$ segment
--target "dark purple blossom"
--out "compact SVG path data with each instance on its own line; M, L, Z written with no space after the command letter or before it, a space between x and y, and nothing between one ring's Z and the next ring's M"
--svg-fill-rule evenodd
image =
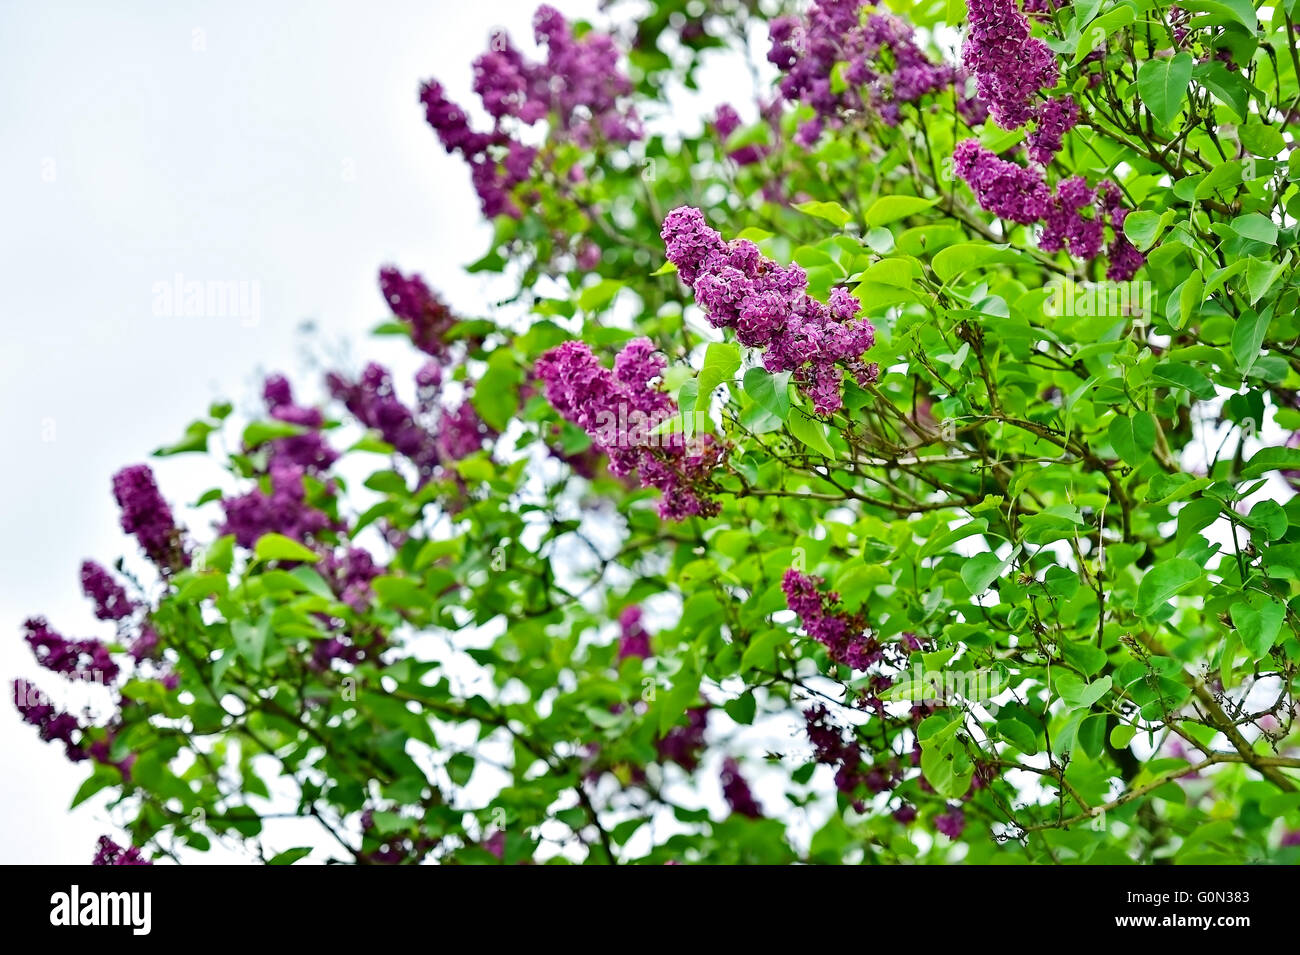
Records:
M807 275L797 264L785 268L765 257L753 243L743 239L727 243L705 221L700 209L682 206L667 215L661 233L668 257L715 328L734 328L740 344L763 349L765 369L773 373L792 372L794 381L809 395L818 414L829 414L842 407L841 386L845 369L862 385L874 379L874 367L861 357L874 345L875 331L869 322L855 318L861 303L844 289L834 289L826 305L807 295Z
M42 667L68 677L112 681L118 674L119 668L112 659L106 646L96 639L69 640L52 630L44 618L36 617L24 622L25 638L37 661Z
M308 503L304 469L287 461L274 460L266 479L270 491L257 487L242 495L227 498L221 501L227 518L220 529L220 534L233 534L240 547L253 548L259 538L268 533L277 533L306 543L332 524L330 518L322 511Z
M960 838L964 830L966 823L965 815L960 806L949 806L947 812L935 816L933 821L937 831L953 840Z
M94 561L87 560L81 564L80 575L83 592L94 604L96 618L102 620L121 620L131 615L134 608L123 587L114 580L107 570Z
M127 847L120 846L107 836L101 836L98 841L95 855L91 865L98 866L127 866L152 865L151 861L145 858L139 848L133 846Z
M803 627L810 637L825 646L832 660L856 670L864 670L883 659L884 655L879 642L865 632L865 622L860 614L850 615L839 606L839 596L836 592L821 593L820 588L824 582L819 578L804 574L792 568L785 572L782 584L789 608L798 615Z
M642 625L642 612L640 607L634 605L626 608L620 613L619 620L621 631L618 647L618 657L620 661L629 657L647 658L651 656L650 635Z
M673 400L657 386L666 362L647 338L630 341L617 356L613 370L604 367L585 343L572 341L553 348L539 358L535 371L545 387L546 397L560 415L590 435L594 447L609 457L611 473L619 477L637 472L643 485L661 490L660 516L677 521L692 515L712 516L719 507L710 495L712 475L724 456L726 448L706 433L688 441L680 432L656 435L653 429L672 414Z
M184 549L180 531L176 525L170 508L159 491L152 470L146 465L140 464L121 469L113 478L113 492L121 511L120 521L123 531L134 536L148 557L163 571L175 570L189 565L189 558Z
M729 757L723 761L720 777L724 798L733 813L754 819L763 818L763 811L754 798L747 782L741 774L736 760Z
M1028 21L1017 5L1017 0L969 0L967 5L970 28L962 51L964 68L975 76L978 95L988 106L993 119L1006 129L1018 129L1034 117L1034 99L1041 89L1049 89L1055 85L1059 76L1059 68L1054 54L1042 40L1032 37Z

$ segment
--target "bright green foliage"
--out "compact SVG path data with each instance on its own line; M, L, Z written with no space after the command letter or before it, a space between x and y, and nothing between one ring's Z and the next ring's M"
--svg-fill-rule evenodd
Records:
M270 811L317 816L321 851L491 863L491 834L504 830L504 858L637 862L1296 862L1281 835L1300 828L1300 756L1293 719L1300 648L1300 501L1288 483L1300 460L1287 437L1300 429L1296 264L1300 174L1295 3L1184 2L1196 40L1175 48L1167 7L1138 0L1079 2L1033 20L1083 110L1051 174L1117 182L1132 209L1123 231L1148 258L1132 289L1097 284L1105 266L1039 250L1033 230L986 214L946 160L961 137L950 91L904 107L894 126L864 111L805 147L793 141L809 107L786 105L776 124L742 127L723 143L676 102L708 51L739 53L746 33L766 34L747 3L652 0L627 57L638 111L654 134L626 148L555 146L550 176L526 184L522 218L499 217L491 249L470 268L512 283L512 301L464 323L478 414L504 437L419 487L371 436L347 451L350 466L371 470L339 498L348 536L383 555L371 607L341 603L300 541L265 536L251 553L218 538L194 567L171 576L151 615L181 682L176 693L147 678L130 682L114 752L138 754L129 781L100 764L79 797L109 787L137 844L207 846L212 835L257 841ZM844 384L844 409L819 417L788 373L771 375L731 332L710 328L665 257L659 231L668 211L696 205L725 238L748 237L776 262L804 266L814 298L848 287L876 329L877 381ZM670 359L663 386L681 406L673 425L727 442L726 464L711 476L720 514L673 523L656 515L657 492L608 474L584 433L555 414L530 372L545 350L578 337L607 363L634 336L648 336ZM887 689L830 658L788 609L781 579L790 567L818 577L883 645L918 644ZM832 766L817 765L802 713L820 703L889 784L838 792ZM391 644L382 657L320 669L308 664L326 617ZM708 703L708 750L693 772L665 758L655 743ZM997 695L960 692L912 714L914 672L991 680ZM717 781L722 755L737 757L764 817L727 812ZM620 611L642 605L653 654L617 659ZM890 4L922 29L964 25L963 3ZM254 446L286 434L266 422L249 425L231 473L247 477ZM198 422L171 453L202 451L231 421ZM558 238L577 234L601 247L599 264L579 269ZM1022 136L987 122L973 132L995 151L1011 150ZM265 847L282 864L300 855L292 838ZM740 166L724 153L760 145L759 161ZM681 33L705 6L707 33ZM955 840L941 817L962 815ZM888 715L862 704L878 693Z

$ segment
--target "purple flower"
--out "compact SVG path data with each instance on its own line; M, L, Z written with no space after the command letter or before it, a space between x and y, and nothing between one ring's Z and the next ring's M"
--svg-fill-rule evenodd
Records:
M25 639L37 660L42 667L65 676L101 679L111 681L118 675L119 669L111 657L105 645L95 639L68 640L50 628L44 618L36 617L28 620L23 624L26 631Z
M864 385L874 378L874 367L863 361L862 355L874 345L874 328L869 322L855 318L861 304L843 288L833 291L828 305L807 295L807 275L798 265L783 267L762 255L753 243L742 239L727 243L706 223L700 209L682 206L667 215L661 233L668 257L715 328L734 328L740 344L764 349L764 367L772 373L793 372L793 380L812 400L817 414L829 414L842 407L841 387L844 370Z
M687 721L686 726L675 726L656 741L656 749L661 761L674 762L690 773L699 765L700 755L706 744L705 735L710 708L707 704L703 706L690 708L686 711Z
M448 305L435 294L418 274L404 276L395 268L390 266L381 269L379 274L380 286L385 299L394 314L410 327L412 339L416 347L437 359L445 356L448 346L445 335L459 321Z
M935 816L933 822L937 831L953 840L960 838L966 825L966 819L960 806L949 806L947 812Z
M356 382L349 381L335 372L326 377L332 394L345 405L361 424L378 432L384 441L393 446L397 452L411 461L425 478L433 474L440 460L436 437L417 421L412 411L397 398L391 376L387 369L375 363L370 363Z
M294 464L311 473L321 473L329 469L339 456L327 443L320 432L324 423L323 416L319 409L300 406L294 402L290 384L284 376L278 374L267 377L263 389L264 400L272 419L309 429L303 433L276 439L271 443L272 459Z
M1040 90L1054 86L1059 76L1059 69L1054 55L1044 42L1031 36L1028 20L1020 11L1015 0L968 0L969 32L962 51L964 68L975 76L978 95L987 104L993 119L1006 129L1017 129L1034 117L1033 99Z
M692 515L712 516L720 507L710 495L712 475L723 460L726 448L706 433L688 441L680 432L662 435L652 433L657 425L672 415L673 401L657 386L666 362L647 338L630 341L616 358L613 371L603 366L585 343L572 341L553 348L537 359L536 375L544 384L547 399L561 416L584 430L592 439L594 448L609 456L611 474L622 476L637 473L643 486L660 489L659 516L676 521Z
M139 636L134 640L129 649L129 653L137 662L155 657L161 641L156 630L147 620L142 626Z
M1076 126L1079 115L1079 108L1073 97L1068 96L1050 99L1035 111L1036 126L1026 137L1026 149L1030 160L1044 166L1049 164L1062 147L1064 135Z
M733 813L756 819L763 817L762 809L755 800L747 782L740 773L738 763L733 758L727 757L723 763L720 776L724 798Z
M328 551L318 567L338 598L360 613L368 608L373 600L371 581L383 573L383 569L376 564L371 554L363 548L349 547L340 552Z
M134 535L149 558L163 571L173 571L189 565L189 558L184 549L180 532L175 523L170 508L159 492L152 470L146 465L141 464L121 469L113 478L113 492L121 511L121 526L124 532Z
M82 729L77 719L70 714L58 711L54 706L48 703L43 693L33 685L22 680L15 680L13 684L15 704L23 721L38 728L40 739L47 742L60 742L64 744L66 757L74 763L87 759L88 754L78 740L74 740L74 734L80 737Z
M651 657L650 635L641 624L642 614L640 607L634 605L626 608L620 613L619 620L621 632L618 648L618 658L620 662L630 656L645 658Z
M929 94L953 87L960 103L968 98L964 95L965 76L948 64L932 61L916 42L913 27L889 13L876 11L861 0L815 0L803 21L789 16L772 19L768 29L772 45L767 58L784 73L778 88L785 100L810 106L817 116L800 127L796 139L801 146L813 146L827 122L837 125L867 110L891 126L900 121L899 104L916 102ZM832 87L834 72L840 64L846 65L841 77L848 82L838 94Z
M141 850L135 846L123 847L117 844L107 836L101 836L98 841L97 849L91 865L100 866L150 865L153 863L144 857Z
M529 127L550 116L549 142L590 148L599 142L624 145L644 136L640 122L629 100L633 84L620 67L618 51L610 37L592 30L578 37L564 18L550 6L539 7L533 20L536 40L547 49L544 62L527 62L504 34L495 33L492 48L474 61L474 89L494 123L491 133L477 133L470 127L464 110L448 99L442 85L433 80L423 84L420 96L428 120L448 153L459 153L471 167L471 178L486 216L522 215L514 196L516 187L532 178L539 150L516 139L510 126Z
M471 402L466 399L456 409L443 411L439 418L436 445L441 459L444 463L458 461L480 450L485 440L495 436L496 432L482 421Z
M102 620L120 620L131 615L134 608L123 587L114 580L105 568L93 561L87 560L81 564L80 575L83 591L94 603L96 618Z
M849 615L839 607L839 594L832 592L822 594L820 590L823 581L819 578L804 574L791 568L785 572L782 584L789 608L799 616L803 627L810 637L824 645L833 661L856 670L864 670L883 659L884 654L878 641L865 633L865 622L860 615Z
M973 139L967 139L957 144L953 156L956 173L970 186L982 208L1000 217L1022 224L1032 224L1043 218L1050 206L1051 194L1040 172L1000 159Z
M303 468L287 461L274 460L268 478L270 493L257 487L242 495L223 499L222 504L227 518L220 528L220 534L232 534L240 546L251 549L262 536L268 533L278 533L306 543L331 524L329 516L307 502Z

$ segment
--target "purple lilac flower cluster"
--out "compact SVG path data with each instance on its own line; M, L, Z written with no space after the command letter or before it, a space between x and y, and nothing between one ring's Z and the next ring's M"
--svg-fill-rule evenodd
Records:
M741 774L737 761L733 758L728 757L723 762L720 775L723 796L732 813L754 819L763 818L763 811L753 796L748 783Z
M325 421L320 409L297 404L294 400L290 383L283 375L273 374L264 381L263 397L270 416L275 420L305 428L302 433L275 439L271 446L273 459L290 463L309 473L322 473L330 468L339 456L326 442L321 431Z
M835 782L838 790L853 799L854 809L864 813L867 807L863 800L854 796L861 787L874 794L894 789L902 777L896 760L892 760L881 766L865 765L861 745L856 738L846 740L842 729L834 723L825 705L819 704L804 711L806 731L813 746L815 761L835 767Z
M610 36L592 31L578 37L570 24L551 6L538 7L533 22L535 41L547 48L544 62L528 62L503 32L494 34L491 48L474 62L474 90L494 122L491 133L474 132L463 109L448 98L442 84L432 80L423 85L420 96L430 123L447 153L459 153L471 167L471 177L485 215L519 217L520 210L511 193L530 177L539 150L516 139L510 124L528 128L551 116L550 139L555 142L572 142L589 149L599 142L627 144L644 135L634 109L627 103L632 84L620 67L618 51Z
M414 411L398 398L390 371L374 362L368 364L359 378L353 382L335 372L326 377L331 393L342 402L361 424L374 430L402 456L415 465L422 481L432 478L442 465L458 460L479 449L495 433L479 418L468 399L456 408L442 411L432 429L420 422ZM425 369L416 381L422 390L435 391L442 378Z
M15 704L23 721L37 728L40 740L47 742L59 742L64 745L66 757L72 762L80 762L89 755L74 735L83 732L78 720L71 714L57 710L36 687L22 680L14 680L13 685Z
M134 846L126 847L120 846L107 836L101 836L98 841L97 848L92 864L96 866L129 866L152 865L151 861L145 858L139 848Z
M94 639L68 640L50 628L46 620L36 616L24 622L25 638L39 665L46 669L67 677L78 678L96 677L108 682L115 679L120 670L104 644Z
M945 813L937 814L933 820L935 827L937 831L953 840L960 838L966 826L966 821L963 809L958 805L950 805Z
M381 269L379 275L381 290L393 313L410 327L413 344L436 360L444 359L448 350L447 334L458 321L457 317L443 300L431 290L420 275L414 273L404 277L401 272L390 266Z
M633 605L624 609L619 616L621 632L618 647L618 660L621 661L629 657L649 658L652 654L650 635L642 624L643 612L639 606Z
M792 568L785 572L782 583L788 606L799 618L808 635L826 647L832 660L856 670L864 670L884 659L883 649L876 639L866 634L865 621L860 614L850 615L839 606L840 596L834 592L822 593L820 589L824 582L821 578L804 574Z
M120 523L123 531L134 536L148 557L166 574L189 566L189 557L185 549L181 532L174 521L170 507L159 491L152 470L145 464L126 467L115 474L112 481L114 496L121 510Z
M735 108L726 102L717 107L712 124L715 134L724 145L741 125L741 119ZM760 143L751 143L727 152L727 157L742 166L754 164L762 160L770 151L770 147Z
M807 295L807 275L799 265L784 267L765 257L752 242L741 239L725 242L719 233L707 225L700 209L679 207L667 215L661 233L669 260L715 327L735 329L740 344L763 349L764 367L771 372L793 372L793 380L810 397L818 414L829 414L842 407L841 386L845 369L864 386L877 377L876 365L863 362L863 354L875 344L875 329L868 321L855 318L861 303L843 288L834 288L827 305Z
M699 764L701 753L705 746L705 733L711 707L707 703L702 706L689 708L686 712L687 722L685 726L675 726L656 741L656 749L661 761L674 762L689 772L694 770Z
M1029 21L1017 6L1017 0L968 0L969 32L962 50L963 64L975 77L979 96L988 106L993 119L1006 129L1017 129L1032 120L1040 119L1039 109L1033 101L1041 90L1053 88L1059 78L1059 67L1052 51L1042 40L1031 36Z
M319 570L339 598L357 612L363 611L372 603L374 595L370 582L383 573L383 568L376 564L370 552L360 547L350 546L337 551L327 552L318 566Z
M583 429L592 439L593 445L610 459L610 472L617 476L638 473L643 486L657 488L661 493L659 516L677 521L693 515L712 516L720 507L710 496L711 475L723 460L727 448L708 434L688 440L679 432L660 435L652 434L654 428L672 415L674 402L658 386L666 361L647 338L630 341L616 357L613 370L606 368L584 342L566 342L541 355L536 364L537 377L543 382L548 401L562 417Z
M80 575L83 591L93 602L96 619L119 621L132 615L134 608L123 587L115 581L106 569L94 561L86 560L81 564Z
M806 147L816 142L827 122L838 126L848 116L869 111L891 126L898 123L901 103L915 102L929 94L952 88L956 93L959 112L971 123L982 121L984 108L964 91L966 76L951 65L931 60L916 42L913 26L863 0L815 0L805 19L789 16L776 17L768 27L772 45L767 59L785 73L778 86L785 99L809 105L817 115L801 127L795 139ZM843 74L845 88L836 93L832 79L833 70L839 63L847 64Z
M1109 262L1107 277L1114 281L1129 281L1146 259L1123 235L1123 222L1127 212L1118 188L1111 181L1104 181L1095 190L1081 177L1072 177L1061 182L1054 192L1048 187L1041 171L1000 158L971 138L958 143L954 150L955 171L972 188L980 207L1001 217L1025 225L1043 223L1039 244L1045 251L1058 251L1064 248L1077 257L1088 261L1100 254L1105 238L1105 227L1108 223L1113 236L1106 250Z
M305 470L289 461L278 459L272 461L266 481L269 491L258 486L243 494L225 498L222 502L226 517L218 532L233 535L240 546L251 549L262 535L276 533L307 543L332 525L328 515L308 501Z

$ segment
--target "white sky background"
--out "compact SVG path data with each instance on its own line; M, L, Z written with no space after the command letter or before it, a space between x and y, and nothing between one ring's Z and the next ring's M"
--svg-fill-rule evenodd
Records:
M24 618L41 613L65 636L110 636L79 591L78 566L88 556L107 564L136 547L119 532L110 474L173 439L217 397L249 406L264 371L302 368L300 322L313 319L326 341L351 340L355 355L386 360L398 351L363 339L385 313L375 277L381 263L420 271L464 314L477 311L483 283L458 269L484 252L489 238L462 162L443 153L416 100L419 81L436 75L460 101L470 101L470 63L494 27L504 27L528 50L534 0L273 3L240 0L172 4L0 1L0 440L0 668L5 698L0 704L0 863L88 863L98 835L116 832L95 802L69 814L66 808L89 767L71 765L16 717L8 684L19 675L54 693L61 679L38 669L20 635ZM153 287L180 272L188 280L258 282L261 317L254 327L233 318L160 318L153 315ZM165 494L178 502L192 501L212 476L182 458L155 463ZM568 16L592 16L595 0L552 0Z

